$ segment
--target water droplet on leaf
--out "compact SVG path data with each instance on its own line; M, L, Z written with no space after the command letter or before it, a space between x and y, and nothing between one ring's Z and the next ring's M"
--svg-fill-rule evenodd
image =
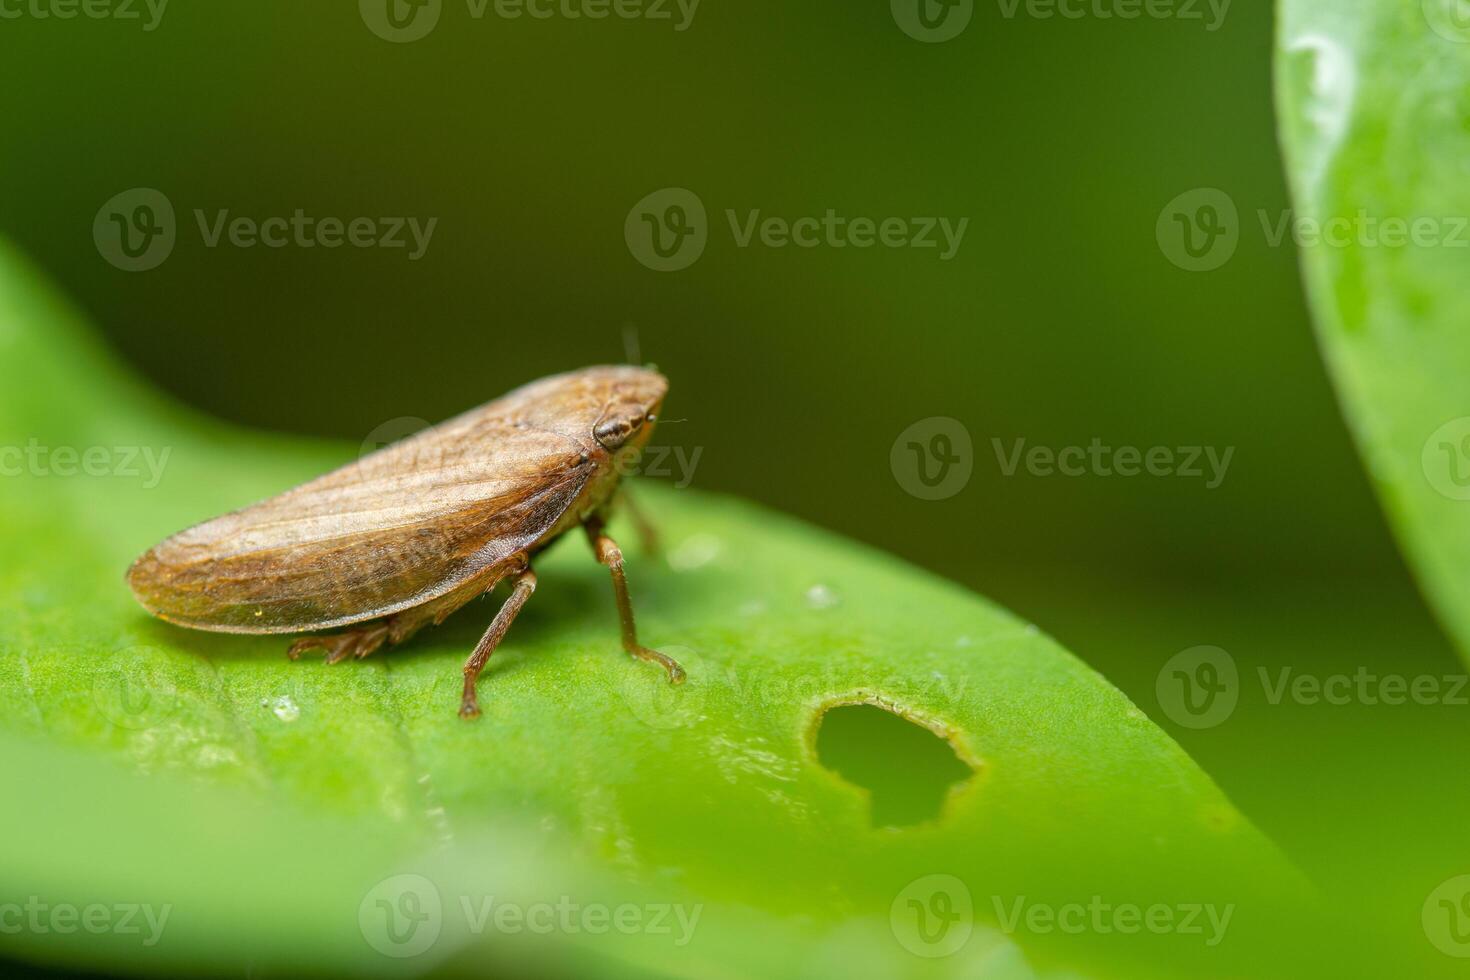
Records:
M816 609L830 609L840 604L840 597L828 586L821 584L817 584L808 589L806 593L806 599L809 606Z

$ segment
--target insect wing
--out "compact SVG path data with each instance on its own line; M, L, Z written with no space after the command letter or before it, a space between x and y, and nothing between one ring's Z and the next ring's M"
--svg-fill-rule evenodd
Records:
M145 553L129 571L129 581L139 601L158 616L187 627L227 632L268 633L324 629L377 618L435 599L539 540L574 502L589 476L584 449L570 434L521 422L516 394L454 419L280 495L181 532Z

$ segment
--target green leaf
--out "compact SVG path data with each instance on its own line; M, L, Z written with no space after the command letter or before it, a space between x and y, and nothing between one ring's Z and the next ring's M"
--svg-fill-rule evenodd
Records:
M460 665L492 614L495 600L475 604L411 644L357 663L288 662L283 639L191 633L151 619L134 604L121 577L132 557L171 531L283 489L350 458L358 447L239 430L168 403L117 366L11 252L0 252L0 445L9 474L0 485L0 741L10 788L0 809L0 902L29 895L42 904L143 903L172 910L158 943L134 934L0 929L0 949L46 961L178 972L206 969L359 972L544 968L686 975L1027 975L1060 967L1128 977L1206 960L1217 968L1281 961L1281 934L1307 894L1297 875L1142 711L1035 628L957 587L864 548L739 501L652 486L644 497L666 540L666 562L626 542L643 639L681 658L690 677L680 688L620 652L609 581L579 539L559 543L538 564L541 586L480 682L485 717L471 724L456 717ZM1087 902L1230 906L1228 942L1181 930L1164 936L1007 923L1017 909ZM698 918L689 935L558 918L549 934L503 923L478 930L471 915L489 897L522 909L666 907ZM439 936L421 952L385 939L390 909ZM261 398L271 397L271 363L289 351L240 350L259 367ZM943 959L920 931L920 914L957 947ZM351 383L324 377L322 397L351 397Z
M1470 116L1470 22L1463 21L1461 0L1282 0L1278 55L1278 107L1298 221L1311 237L1301 243L1302 262L1321 342L1368 470L1424 589L1465 656L1470 657L1470 342Z

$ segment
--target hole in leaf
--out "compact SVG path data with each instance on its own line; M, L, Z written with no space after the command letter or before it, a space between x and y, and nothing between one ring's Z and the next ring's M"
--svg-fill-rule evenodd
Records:
M872 823L881 827L907 827L936 820L952 787L974 775L973 769L960 759L952 745L929 729L883 707L871 704L848 704L831 707L822 715L815 741L817 757L821 764L870 794Z

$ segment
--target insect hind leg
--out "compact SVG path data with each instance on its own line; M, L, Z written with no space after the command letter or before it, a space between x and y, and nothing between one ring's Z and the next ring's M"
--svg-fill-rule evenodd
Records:
M313 649L321 649L326 651L325 663L335 664L352 657L362 659L377 651L390 638L390 626L388 620L380 620L365 625L359 628L338 633L304 636L292 643L287 652L288 657L293 660L299 659L303 652Z

